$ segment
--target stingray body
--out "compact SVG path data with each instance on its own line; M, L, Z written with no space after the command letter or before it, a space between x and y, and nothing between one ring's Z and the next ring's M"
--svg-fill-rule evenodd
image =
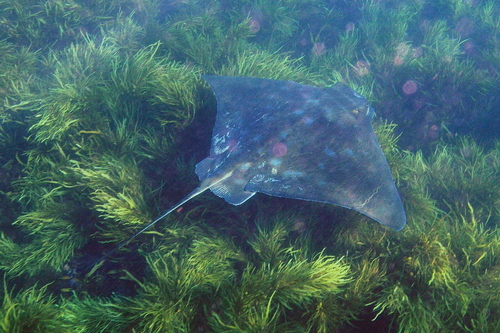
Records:
M217 102L217 116L213 134L210 155L196 166L196 172L202 182L199 189L210 188L212 192L234 205L239 205L258 192L274 196L336 204L356 210L381 223L398 231L405 226L406 219L403 207L384 155L378 143L371 124L374 112L366 99L345 85L339 84L329 88L318 88L302 85L295 82L241 77L203 76L214 91Z
M406 222L405 213L386 160L373 131L371 123L374 113L367 100L350 88L340 83L328 88L318 88L299 84L295 82L241 77L203 76L214 91L217 102L217 115L213 133L210 155L195 166L201 182L199 186L176 205L141 230L126 243L194 197L208 189L231 204L236 205L242 204L257 192L274 196L335 204L355 210L395 230L401 230Z

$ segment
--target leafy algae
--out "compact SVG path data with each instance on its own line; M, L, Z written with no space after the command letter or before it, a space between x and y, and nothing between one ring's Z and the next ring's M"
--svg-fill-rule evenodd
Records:
M500 14L496 1L356 1L350 2L312 1L66 1L0 1L0 266L4 278L0 330L7 332L122 332L126 331L229 332L360 332L375 324L401 332L455 331L496 332L499 328L499 259L500 145L498 140L498 73L500 69ZM356 213L322 205L261 196L241 207L228 207L209 195L201 196L152 230L140 237L88 276L88 266L194 187L193 164L205 156L215 103L199 74L240 75L289 80L321 87L342 81L369 98L378 114L375 129L397 183L408 215L408 226L400 233L389 232Z

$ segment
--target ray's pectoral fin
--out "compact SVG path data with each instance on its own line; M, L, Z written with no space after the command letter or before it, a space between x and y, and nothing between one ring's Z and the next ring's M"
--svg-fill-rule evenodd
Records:
M234 179L228 178L223 181L219 182L211 187L210 188L213 193L218 196L225 199L229 203L233 205L239 205L243 203L252 197L257 192L251 192L241 189L241 185L235 184Z
M340 83L328 88L320 88L302 85L295 82L242 77L202 76L213 89L217 102L217 116L213 132L210 156L197 165L196 172L200 178L202 188L210 188L212 192L233 205L240 205L258 192L274 196L336 204L355 210L395 230L400 230L406 223L405 212L385 157L371 126L374 112L366 99L350 88Z

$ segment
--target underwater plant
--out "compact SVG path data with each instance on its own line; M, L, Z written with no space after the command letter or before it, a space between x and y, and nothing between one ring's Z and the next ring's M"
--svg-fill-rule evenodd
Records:
M287 238L291 230L283 224L284 220L278 219L269 226L260 228L255 239L249 241L250 248L243 249L213 231L205 231L199 227L171 227L166 230L163 238L154 251L146 256L151 275L146 281L140 281L129 272L126 276L138 283L138 294L132 298L90 299L68 301L64 307L65 317L82 324L82 331L104 332L122 327L133 328L145 332L162 332L172 330L185 333L197 329L221 332L236 329L254 331L271 329L300 327L300 322L284 322L285 312L304 310L313 301L318 302L327 297L332 299L342 291L344 285L350 281L348 266L340 260L321 253L310 258L301 246L287 246ZM315 319L310 322L311 329L321 324L322 320Z
M2 0L0 6L0 269L5 284L1 294L0 332L164 332L361 332L376 328L401 332L498 332L500 327L499 231L499 135L500 9L496 0L382 1L367 0L345 1L313 0L248 1L216 0L160 1L115 0L79 1ZM401 232L388 231L357 213L339 207L259 196L239 207L227 205L211 194L201 195L161 223L94 267L101 257L195 187L194 164L207 154L216 103L200 74L256 77L295 81L322 88L342 81L368 99L377 113L373 126L404 203L409 225Z
M174 141L170 133L190 124L196 107L197 72L193 69L188 71L182 65L156 57L158 45L143 48L132 56L119 53L112 39L105 39L97 43L89 38L82 43L72 45L65 51L52 53L46 63L53 64L54 87L40 98L27 104L38 115L30 130L33 134L31 142L32 148L25 153L28 158L24 165L24 176L15 182L16 191L12 198L31 210L17 218L16 225L24 232L34 235L35 242L22 249L23 259L11 262L10 273L16 275L28 272L31 276L50 267L58 271L74 255L74 251L88 242L91 231L83 226L95 224L99 217L134 226L149 219L144 197L147 190L142 184L142 173L136 165L165 153ZM111 230L101 229L101 237L122 240L128 237L124 229L111 225ZM138 124L149 125L141 129Z
M72 331L62 327L61 312L56 303L56 298L48 294L46 285L38 289L36 284L15 294L7 289L7 283L4 279L4 289L2 295L3 301L0 308L0 331L5 332L19 333L28 332L46 332L67 333Z

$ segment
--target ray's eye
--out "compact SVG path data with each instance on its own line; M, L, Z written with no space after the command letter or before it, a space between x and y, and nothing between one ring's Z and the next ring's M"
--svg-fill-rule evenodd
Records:
M368 112L366 111L369 110L369 106L367 103L367 105L360 107L356 109L352 110L352 113L356 115L360 114L364 114Z
M365 107L362 107L355 109L351 112L356 115L365 113L365 109L366 109Z

